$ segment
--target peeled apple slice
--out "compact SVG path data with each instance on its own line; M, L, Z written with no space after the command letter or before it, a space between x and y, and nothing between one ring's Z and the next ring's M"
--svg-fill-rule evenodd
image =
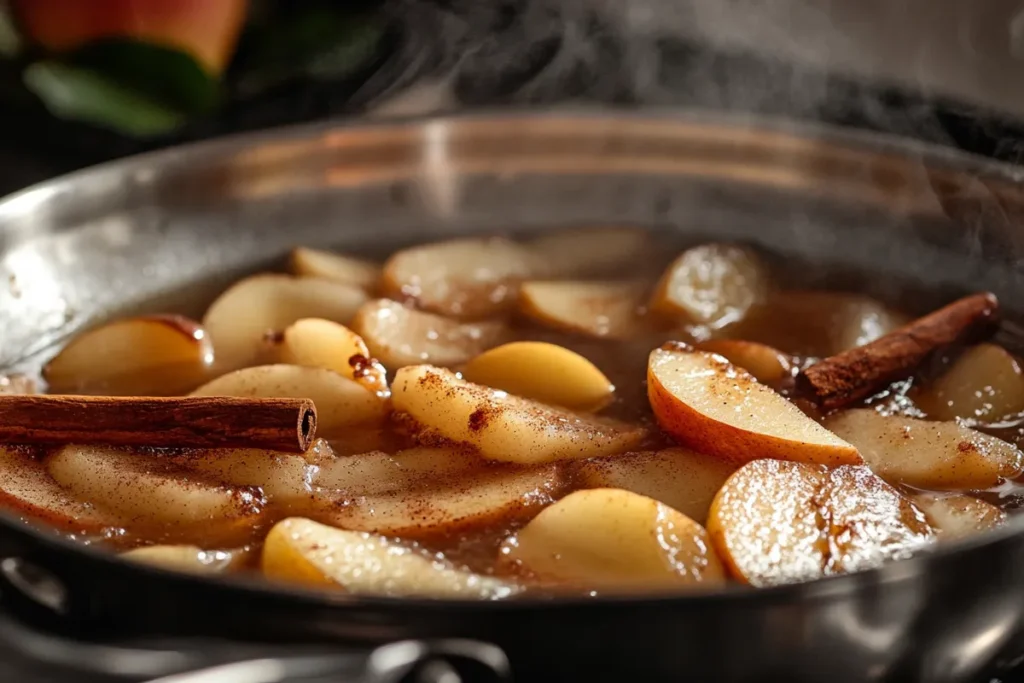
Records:
M317 277L360 288L369 292L376 288L382 270L380 265L367 260L327 251L303 247L298 247L292 251L289 261L291 273L300 276Z
M384 397L366 390L363 386L331 370L278 364L248 368L229 373L210 382L193 392L193 396L220 396L282 398L309 398L317 407L317 434L325 439L343 435L351 429L370 427L382 423L386 415L386 401Z
M369 391L388 393L385 368L372 357L363 339L349 328L329 320L310 318L297 321L284 330L278 349L278 357L283 364L329 369L362 385Z
M671 265L663 276L651 300L651 309L659 314L686 322L716 329L741 320L753 305L764 298L770 286L770 279L766 268L751 250L728 244L706 244L686 250Z
M538 468L495 468L489 471L413 484L415 488L374 495L327 498L328 507L315 515L317 519L343 528L406 537L450 536L474 528L478 529L527 517L538 508L551 502L563 484L557 467L547 466Z
M424 365L407 367L397 371L393 385L392 403L396 412L404 413L406 425L422 443L437 438L471 446L484 458L527 465L623 453L636 447L646 436L646 430L610 420L582 416L467 382L448 370Z
M359 310L353 322L353 327L365 340L372 355L392 370L406 366L426 363L449 367L460 365L501 341L508 333L507 326L500 322L463 322L412 309L390 300L382 299L368 303Z
M0 448L0 503L7 509L31 519L43 522L64 531L73 532L97 532L103 529L121 526L120 520L112 514L62 488L50 475L40 461L27 452L9 448Z
M204 550L196 546L186 545L156 545L132 549L119 555L123 559L164 569L203 575L224 574L238 569L248 561L249 551L243 549L231 550Z
M364 496L408 490L433 484L445 485L459 482L459 478L481 468L483 464L479 457L451 448L414 448L400 451L392 455L382 452L372 452L335 458L321 464L315 478L316 486L323 491L342 492L348 496Z
M856 409L842 412L829 417L825 422L826 428L855 445L872 471L887 481L929 490L966 490L991 488L1024 472L1024 456L1018 448L997 438L968 428L956 422L933 422L898 416L884 416L871 409Z
M281 274L259 274L241 280L220 295L207 310L202 323L211 339L215 350L217 368L222 372L265 362L268 354L267 336L279 333L296 321L305 318L320 318L346 324L369 298L361 288L320 278L308 277L299 278Z
M703 453L713 454L737 463L763 458L771 458L833 465L862 463L861 457L854 446L825 429L776 392L758 382L746 371L731 364L723 357L710 353L690 350L680 345L667 345L650 353L648 372L648 394L652 409L661 427L681 443Z
M933 542L934 534L920 509L864 466L843 466L833 469L820 465L774 460L759 460L746 464L727 480L712 504L707 527L717 553L735 578L758 587L798 582L876 567L888 560L905 558Z
M531 240L528 244L541 258L549 263L552 273L559 277L572 278L611 275L634 269L638 263L649 263L657 254L657 246L648 231L639 228L612 226L602 226L553 231Z
M913 496L914 503L924 512L943 541L969 537L981 532L997 528L1006 522L1007 514L997 507L972 496L957 494L945 494L923 493Z
M542 512L502 546L499 562L511 565L541 581L576 585L609 593L655 592L692 584L707 583L717 584L724 581L724 571L710 544L705 529L686 516L655 500L626 491L614 489L576 491Z
M126 319L107 324L78 335L42 369L51 393L68 393L163 396L184 393L207 380L214 357L213 348L203 328L196 322L177 315L160 315Z
M588 411L598 410L612 399L614 387L605 375L592 363L581 355L558 345L542 342L513 342L487 351L472 359L462 370L463 377L468 381L532 400L573 410Z
M413 596L435 598L498 599L510 596L519 591L515 585L499 579L457 570L448 563L425 551L393 542L383 537L333 528L303 518L289 518L278 523L267 536L263 550L262 565L264 574L272 579L315 586L337 587L351 593L385 596Z
M101 447L69 445L61 448L47 459L46 468L55 481L71 493L102 507L124 516L132 523L194 527L227 522L235 526L252 526L261 511L263 501L258 491L247 487L234 488L203 478L160 457Z
M199 451L175 458L175 462L185 468L202 474L213 480L236 486L260 487L269 502L291 504L307 502L312 496L314 483L319 473L321 463L334 461L334 456L326 441L317 439L306 454L300 455L255 449L214 449Z
M754 376L757 381L763 384L776 384L791 375L791 362L778 350L760 343L743 340L719 339L700 343L695 347L699 350L721 355L734 365L744 369Z
M730 337L755 341L777 348L787 353L815 357L827 357L874 340L900 327L909 320L905 316L866 296L838 292L789 290L771 292L765 302L751 306L743 320L722 331Z
M397 252L385 263L382 282L382 293L389 298L401 301L413 301L418 308L442 315L459 318L476 319L499 315L507 311L514 303L520 283L547 271L545 263L529 248L502 238L467 238L414 247Z
M967 350L955 360L942 376L914 397L915 403L931 418L941 420L965 419L986 422L995 422L1024 411L1024 374L1017 360L1000 346L993 344L980 344Z
M654 499L686 515L699 523L704 523L713 499L726 480L739 467L723 459L682 448L673 448L664 450L634 453L585 461L578 467L577 478L582 486L588 488L612 488L625 490Z
M626 339L637 336L646 329L641 313L648 285L642 282L532 281L523 284L520 290L520 312L539 323L558 329L599 338L616 339Z

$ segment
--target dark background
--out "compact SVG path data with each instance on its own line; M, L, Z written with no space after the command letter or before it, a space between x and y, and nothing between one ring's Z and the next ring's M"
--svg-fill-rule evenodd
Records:
M1024 127L1010 115L909 85L893 86L831 73L827 70L736 50L714 48L699 39L659 33L631 34L598 2L499 0L401 0L389 2L352 2L345 6L366 16L380 34L370 49L335 78L292 78L252 97L237 89L237 68L224 76L230 96L214 114L198 116L176 133L145 140L133 139L99 127L57 119L40 107L0 107L0 192L10 191L57 174L137 152L225 134L299 122L364 114L417 84L431 84L433 104L412 111L490 107L600 104L624 107L651 105L747 111L851 126L938 143L1011 162L1019 162L1024 145ZM246 43L242 42L239 61L244 62Z

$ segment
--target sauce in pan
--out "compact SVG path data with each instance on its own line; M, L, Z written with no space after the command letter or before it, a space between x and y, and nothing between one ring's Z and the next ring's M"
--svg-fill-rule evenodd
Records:
M70 341L41 371L49 393L127 396L229 396L310 398L317 405L319 437L305 454L246 449L130 449L69 443L38 449L12 445L0 451L2 503L20 515L139 561L199 573L260 572L270 580L317 585L353 593L494 599L539 592L600 594L702 590L731 581L764 587L864 569L1001 525L1017 503L1015 482L1024 469L1019 443L1024 412L1024 376L1016 357L990 339L997 306L991 297L966 298L919 321L862 293L794 289L761 256L743 245L703 244L671 254L647 232L624 228L556 231L531 239L473 238L411 247L392 254L384 264L303 248L292 253L289 274L258 274L239 281L213 302L200 322L172 314L124 319L89 331ZM10 376L0 393L30 393L32 383Z

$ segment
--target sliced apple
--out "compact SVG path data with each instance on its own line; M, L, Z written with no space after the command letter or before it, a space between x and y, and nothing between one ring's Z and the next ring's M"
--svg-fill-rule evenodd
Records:
M193 529L218 525L235 528L252 526L260 514L263 502L259 491L246 487L234 488L200 476L175 464L169 458L101 447L71 445L63 447L47 458L46 468L57 483L73 494L127 518L130 526L185 527Z
M856 447L869 467L886 481L930 490L967 490L991 488L1024 472L1024 454L1010 443L968 428L956 422L933 422L898 416L884 416L871 409L856 409L842 412L829 417L824 423L827 428Z
M24 374L20 373L0 374L0 395L29 394L34 394L38 393L38 389L35 380Z
M212 480L236 486L259 487L270 502L292 505L308 501L312 496L314 483L318 475L321 464L332 462L334 458L330 448L324 440L318 439L305 455L300 455L255 449L213 449L198 451L174 458L175 462L187 470L200 473Z
M741 320L752 306L765 298L770 287L770 279L767 269L752 250L729 244L705 244L685 250L669 267L663 276L651 300L651 310L679 321L717 329Z
M188 545L154 545L134 549L121 553L120 557L129 561L171 570L202 575L213 575L233 572L245 566L250 561L251 551L247 549L221 550L204 550L196 546Z
M650 232L639 228L615 226L602 226L560 230L549 232L528 242L528 246L537 252L544 261L548 262L552 273L559 277L572 278L616 275L634 271L638 263L647 264L657 257L657 247Z
M778 350L764 344L743 340L717 339L698 343L697 349L723 356L733 364L746 370L763 384L777 384L791 374L791 361Z
M682 448L672 448L659 451L647 451L584 461L577 470L578 481L583 487L623 489L658 501L700 523L705 522L712 501L723 484L738 466L720 458Z
M514 342L486 351L468 362L462 370L463 377L468 381L504 391L528 399L579 411L594 411L604 406L611 400L615 388L604 374L591 362L579 354L558 345L542 342Z
M974 421L995 422L1009 416L1024 412L1024 374L1017 359L1000 346L986 343L971 347L955 360L942 376L914 397L915 403L932 419L947 420L964 419Z
M0 447L0 504L7 509L32 520L39 521L67 532L99 532L106 528L121 527L121 520L116 516L61 487L50 475L40 460L27 451Z
M530 469L502 467L456 477L450 475L438 481L424 480L415 488L371 495L350 497L346 495L324 497L325 507L310 515L321 521L343 528L404 537L427 537L446 536L525 518L541 507L551 502L563 485L559 469L551 465Z
M914 503L924 512L943 541L968 537L1003 525L1007 519L1007 514L995 506L972 496L960 494L945 494L921 493L913 496Z
M477 319L501 314L512 308L520 284L526 279L539 276L547 270L546 263L530 248L502 238L467 238L414 247L397 252L385 263L382 282L382 293L391 299L414 302L418 308L451 317Z
M343 284L358 287L368 292L372 292L376 289L382 270L381 266L368 260L327 251L303 247L298 247L292 251L289 260L290 271L296 275L322 278Z
M318 489L334 494L343 493L349 497L373 495L408 490L429 485L442 486L458 484L458 478L481 469L482 461L471 454L451 448L414 448L400 451L392 455L382 452L374 452L335 458L320 465L315 481Z
M787 353L815 357L827 357L874 340L898 328L908 321L907 317L866 296L828 291L790 291L774 291L765 302L752 307L743 320L723 331L729 337L757 341L779 349Z
M191 393L195 396L226 396L251 397L308 398L317 406L317 433L324 438L343 436L351 429L371 428L382 423L387 413L386 397L368 391L361 385L331 370L280 364L241 369L215 379Z
M320 318L347 324L361 305L368 300L367 294L360 288L320 278L307 277L299 278L277 274L259 274L241 280L220 295L207 310L203 324L214 345L217 369L222 372L265 362L268 354L267 335L279 333L296 321L305 318Z
M648 283L636 281L614 282L565 281L531 281L523 284L520 290L520 311L532 320L557 329L599 338L616 339L628 339L639 335L649 329L642 316L645 295L649 288Z
M392 401L394 409L404 414L415 436L425 443L438 438L474 447L483 458L528 465L617 454L636 448L648 434L644 429L615 421L577 414L523 399L464 381L450 371L430 366L411 366L399 370L394 379Z
M52 392L115 395L143 395L160 396L184 393L208 379L214 357L213 348L203 328L196 322L177 315L160 315L126 319L106 324L77 336L43 368L43 376Z
M904 558L929 545L935 537L922 512L897 491L862 466L841 466L833 470L821 465L773 460L759 460L746 464L728 479L714 500L708 520L708 531L718 554L735 578L757 587L798 582L876 567L887 560Z
M519 591L514 584L492 577L460 571L436 556L413 546L399 544L379 536L333 528L303 518L289 518L278 523L269 533L264 544L262 560L263 572L268 578L307 585L337 587L351 593L387 596L414 596L436 598L497 599L507 597Z
M382 299L368 303L359 310L353 322L353 327L365 340L371 354L392 370L405 366L426 363L448 367L458 366L487 349L500 343L508 334L507 326L501 322L462 322L409 308L391 300Z
M724 571L710 544L705 529L685 515L655 500L627 491L615 489L593 489L573 493L543 511L503 545L498 560L542 582L566 583L603 592L655 592L698 583L718 584L724 582Z
M371 354L362 338L350 329L336 322L314 318L298 320L285 330L278 346L278 357L281 363L309 367L316 367L329 369L357 382L370 391L386 395L388 391L385 368Z
M746 371L731 364L723 357L706 352L694 351L680 345L667 345L650 353L648 372L648 396L655 415L662 428L681 443L701 452L713 454L738 463L764 458L772 458L834 465L860 463L861 459L855 447L825 429L776 392L758 382Z

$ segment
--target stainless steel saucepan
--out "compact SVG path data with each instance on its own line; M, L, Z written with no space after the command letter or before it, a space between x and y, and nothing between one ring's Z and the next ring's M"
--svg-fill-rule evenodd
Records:
M1024 256L1024 172L971 157L903 141L770 121L676 112L643 115L564 113L480 115L359 125L326 124L216 141L117 162L35 186L0 203L0 368L31 367L63 338L97 320L141 305L201 308L231 277L275 263L295 244L331 246L356 252L383 253L397 245L475 232L520 232L583 223L636 223L685 236L744 240L804 267L796 274L821 284L852 278L874 295L911 291L922 310L958 292L994 290L1008 310L1010 336L1024 308L1024 284L1018 264ZM1001 530L872 571L805 584L757 591L735 588L711 594L620 599L529 599L500 603L384 599L286 589L233 578L211 580L129 564L99 550L28 529L10 516L0 516L0 594L5 611L25 625L67 638L125 642L162 638L264 643L268 653L296 645L353 652L410 639L474 639L478 660L503 651L519 681L676 681L971 681L996 661L1024 654L1024 519L1018 517Z

